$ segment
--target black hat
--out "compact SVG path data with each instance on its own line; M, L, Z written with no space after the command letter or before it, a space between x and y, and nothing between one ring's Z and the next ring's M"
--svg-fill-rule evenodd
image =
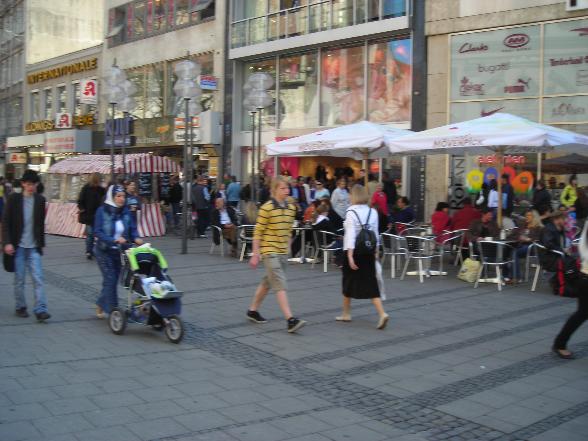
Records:
M20 180L21 182L25 182L38 183L40 180L37 172L33 170L27 169L23 174Z

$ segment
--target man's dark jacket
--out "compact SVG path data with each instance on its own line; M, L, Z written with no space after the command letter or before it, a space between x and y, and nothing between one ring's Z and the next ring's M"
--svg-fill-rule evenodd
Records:
M546 188L543 188L535 191L533 195L532 202L533 207L539 214L543 214L551 209L551 195Z
M94 222L95 213L102 203L105 195L105 189L100 186L95 187L88 184L85 184L80 193L77 204L80 211L79 218L79 223L92 226Z
M23 193L13 193L9 195L4 210L2 227L3 237L3 245L11 244L16 249L20 243L24 227L23 202ZM42 253L42 249L45 245L45 237L44 233L45 229L45 210L46 202L45 198L37 193L34 193L32 197L34 198L33 211L33 234L39 253Z
M230 206L225 207L225 208L232 224L236 227L239 225L238 220L237 214L234 208ZM220 211L215 208L212 212L212 225L216 226L222 229ZM213 229L213 239L215 244L220 244L220 235L217 229Z
M191 194L191 199L192 207L196 210L205 210L209 208L209 201L205 197L204 192L205 186L200 184L192 185Z
M565 235L564 231L560 231L552 222L548 222L545 226L542 231L540 243L549 250L553 250L563 252L565 243ZM540 254L540 261L545 270L555 272L557 269L557 261L561 258L558 254L546 252Z

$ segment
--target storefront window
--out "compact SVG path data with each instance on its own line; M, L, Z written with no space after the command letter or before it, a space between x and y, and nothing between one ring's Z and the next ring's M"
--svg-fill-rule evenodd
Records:
M411 103L411 39L402 39L373 44L369 46L368 83L368 120L378 123L391 122L401 122L410 121Z
M182 99L175 96L173 89L173 87L177 79L174 72L175 65L182 60L179 60L167 63L168 69L168 82L166 88L166 115L175 116L184 112ZM201 66L201 75L212 75L214 72L214 61L212 53L207 53L194 57L190 58ZM201 107L201 111L205 111L211 109L213 105L214 90L202 90L202 93L200 101Z
M353 25L353 0L334 0L332 8L333 8L333 20L332 27L335 28Z
M132 82L136 87L137 91L133 97L136 103L136 106L132 114L135 115L140 119L145 118L146 103L145 96L145 88L144 84L145 76L145 69L141 67L141 68L134 69L127 72L127 76L128 80Z
M109 25L110 44L113 45L119 44L125 41L125 28L127 21L127 6L125 5L110 10L110 27ZM131 37L130 33L128 36Z
M145 34L146 26L146 12L147 10L145 1L139 1L134 4L133 21L133 28L135 37L140 37Z
M152 11L152 28L154 32L165 31L166 27L167 0L153 0Z
M53 98L52 89L45 89L44 93L45 113L45 120L49 120L53 119Z
M364 118L364 46L326 50L322 53L321 106L321 125L328 126L353 123Z
M189 10L190 4L190 0L175 0L175 22L176 26L180 26L188 24L190 20L190 15Z
M163 64L161 63L156 65L147 67L146 71L145 94L146 94L145 99L146 106L145 111L145 118L155 118L163 116L163 109L164 71Z
M267 0L233 0L234 20L240 20L260 16L266 14L267 10Z
M278 107L279 113L279 124L280 128L314 127L318 125L318 111L319 107L318 98L317 73L317 53L312 53L303 55L289 56L280 57L280 74Z
M65 85L62 85L57 87L56 92L56 97L58 101L58 104L56 108L56 112L59 113L66 113L68 108L67 103L67 89Z
M257 72L264 72L270 74L275 78L276 74L276 61L275 58L264 60L244 64L244 81L246 82L249 76ZM262 111L262 125L264 129L275 128L275 105L271 105ZM242 124L243 130L251 130L251 118L248 111L242 111L243 117ZM269 95L275 100L275 83L268 91Z
M40 109L40 93L37 91L31 93L30 97L31 117L30 121L37 121L41 119L40 114L41 116Z
M77 82L73 84L73 96L74 102L73 111L73 115L80 115L82 114L81 110L80 95L80 84L81 83Z

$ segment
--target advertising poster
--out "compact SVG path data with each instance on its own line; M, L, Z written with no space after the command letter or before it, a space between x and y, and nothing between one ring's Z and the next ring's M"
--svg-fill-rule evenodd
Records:
M563 94L588 93L588 19L545 24L544 53L544 95Z
M451 80L451 100L470 100L494 98L515 98L539 95L541 65L540 56L541 43L539 26L528 26L483 32L479 32L453 36L451 43L451 55L452 59Z

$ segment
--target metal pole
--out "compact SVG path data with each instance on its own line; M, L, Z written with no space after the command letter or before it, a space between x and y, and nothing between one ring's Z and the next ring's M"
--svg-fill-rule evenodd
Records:
M256 133L255 128L256 116L256 112L252 110L251 114L252 120L252 127L251 131L252 135L251 146L251 190L251 201L255 202L255 144L255 137Z
M190 187L188 161L189 161L188 154L188 138L189 134L188 130L189 116L188 114L189 110L189 99L184 97L185 107L185 134L183 158L184 162L183 172L184 176L183 202L182 217L182 243L181 254L187 254L188 226L188 191L190 191Z
M112 110L111 119L111 146L110 150L111 162L111 184L115 184L115 158L114 154L115 144L115 103L111 103L111 112Z
M262 114L263 108L258 108L259 119L258 122L258 138L257 161L257 165L256 163L257 170L258 190L257 199L259 199L259 193L261 189L259 185L261 181L260 172L261 157L262 149Z
M126 180L127 176L126 163L126 144L128 132L127 128L128 126L127 124L128 112L123 112L122 132L122 144L121 151L122 155L123 171L123 180Z

